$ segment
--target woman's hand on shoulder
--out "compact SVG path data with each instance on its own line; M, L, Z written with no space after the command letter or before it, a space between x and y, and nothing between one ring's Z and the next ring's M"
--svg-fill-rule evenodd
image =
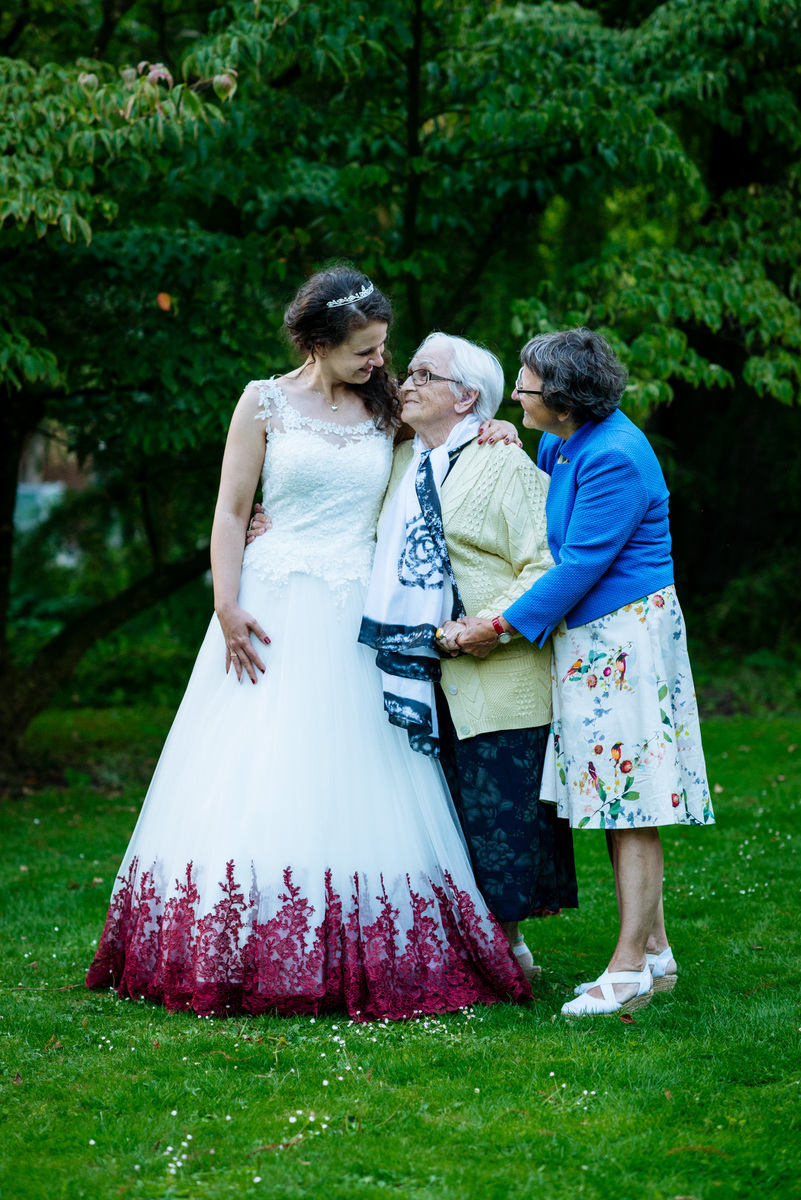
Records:
M498 441L503 441L507 444L515 444L522 449L522 444L517 430L512 422L494 418L483 423L479 431L478 440L480 445L486 443L491 445Z
M218 611L217 615L224 634L226 646L226 660L225 667L227 675L233 663L238 680L246 673L254 684L257 682L256 671L264 674L266 669L251 640L251 634L255 635L263 644L270 645L270 640L258 622L247 612L238 605Z

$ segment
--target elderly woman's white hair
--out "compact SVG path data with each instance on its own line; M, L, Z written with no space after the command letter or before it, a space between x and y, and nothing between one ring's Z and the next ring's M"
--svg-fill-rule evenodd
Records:
M459 382L449 386L456 396L460 396L465 388L479 391L473 410L476 416L483 422L493 419L503 398L504 378L502 367L497 357L490 351L461 337L436 331L427 336L415 352L414 358L423 353L427 347L443 345L449 356L448 374Z

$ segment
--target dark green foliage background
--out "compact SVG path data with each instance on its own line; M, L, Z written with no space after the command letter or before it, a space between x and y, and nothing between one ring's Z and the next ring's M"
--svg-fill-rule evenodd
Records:
M9 56L0 102L5 198L0 208L0 383L7 472L31 430L42 427L92 463L95 493L72 501L47 532L17 543L9 617L12 639L0 660L14 690L26 665L70 621L201 546L208 536L223 435L234 401L247 380L286 369L292 360L280 331L282 308L306 274L333 257L354 260L396 299L393 357L399 366L432 326L465 333L498 351L511 380L522 340L532 332L583 322L607 332L630 368L625 408L651 435L671 485L677 580L705 677L720 676L705 697L722 711L798 708L798 633L801 329L799 184L801 12L786 0L611 0L593 5L426 0L197 3L19 0L0 15L0 51ZM210 607L200 580L93 650L73 681L54 679L58 700L101 703L150 692L177 697ZM123 70L135 63L162 63L173 79L156 79ZM71 572L52 565L65 546L79 566ZM170 295L169 312L157 307L157 293Z

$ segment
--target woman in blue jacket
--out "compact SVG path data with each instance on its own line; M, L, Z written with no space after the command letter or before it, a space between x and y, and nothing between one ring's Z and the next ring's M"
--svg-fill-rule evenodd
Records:
M522 369L513 395L522 403L525 426L542 430L537 463L551 478L546 511L554 566L493 623L475 620L459 639L460 649L486 655L499 627L541 644L553 637L554 719L543 781L543 799L555 801L574 828L604 829L609 836L620 919L620 935L608 967L596 981L581 985L562 1013L578 1015L630 1011L649 1002L654 990L671 990L677 971L665 931L662 898L663 858L658 826L714 822L681 610L674 590L667 489L658 461L644 434L618 409L627 374L602 336L581 328L535 337L521 351Z

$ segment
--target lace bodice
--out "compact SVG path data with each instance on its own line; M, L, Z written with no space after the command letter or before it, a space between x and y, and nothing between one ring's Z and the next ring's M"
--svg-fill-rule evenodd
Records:
M253 381L259 392L260 413L256 416L267 423L267 440L262 474L263 504L272 519L272 529L245 549L243 570L255 570L260 578L282 583L291 572L299 572L323 578L334 591L344 592L351 581L369 582L375 543L375 530L392 463L392 437L378 431L371 419L352 426L305 416L292 406L275 380Z

